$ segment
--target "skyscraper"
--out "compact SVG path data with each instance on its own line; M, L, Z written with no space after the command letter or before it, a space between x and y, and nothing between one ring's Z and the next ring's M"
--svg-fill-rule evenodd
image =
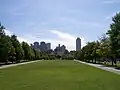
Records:
M32 46L35 50L40 51L39 44L39 42L34 42L34 45Z
M76 40L76 51L82 50L81 49L81 40L82 39L78 38Z
M36 50L39 51L45 52L49 50L51 50L51 43L47 43L43 41L42 42L41 41L39 45L39 42L34 42L34 44L31 44L31 47Z
M43 41L40 43L40 50L44 52L45 51L47 51L46 43Z
M51 49L51 43L47 43L46 46L48 51L49 50Z

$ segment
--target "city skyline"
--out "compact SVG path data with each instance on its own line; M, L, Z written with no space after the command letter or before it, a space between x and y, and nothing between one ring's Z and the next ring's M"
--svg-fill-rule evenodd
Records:
M55 50L56 48L59 47L59 48L64 47L65 49L67 49L65 45L58 44L58 46L56 46L55 48L51 48L51 46L52 44L49 42L49 43L46 43L47 42L41 41L41 42L38 42L36 41L30 44L32 48L34 48L35 50L37 50L37 51L42 51L40 50L41 48L40 46L43 45L42 49L44 49L44 47L45 47L47 50L45 50L45 51L48 51L48 50ZM44 46L45 45L45 46ZM44 50L43 50L44 51ZM63 51L64 51L64 50Z
M63 51L64 52L65 50L69 50L66 48L67 46L64 44L61 46L61 44L59 43L58 46L56 46L55 48L50 47L52 46L52 43L49 42L49 43L48 42L47 43L45 41L40 41L40 42L36 41L35 42L31 43L32 48L34 48L35 50L37 50L37 51L48 51L48 50L55 50L56 49L59 48L60 50L57 51L60 51L60 52ZM81 50L82 47L81 46L82 43L81 43L81 38L78 37L76 38L76 44L75 45L76 45L76 49L74 49L73 51L78 51ZM43 47L40 46L43 44ZM42 47L43 50L41 50ZM62 50L62 48L65 48ZM46 50L44 50L46 48ZM44 46L44 45L46 45ZM61 49L60 48L61 48ZM69 51L70 51L70 50Z

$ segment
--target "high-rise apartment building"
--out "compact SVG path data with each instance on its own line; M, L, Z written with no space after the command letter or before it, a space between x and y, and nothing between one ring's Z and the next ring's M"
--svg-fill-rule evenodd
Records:
M51 43L47 43L46 46L48 51L49 50L51 49Z
M39 44L39 42L34 42L34 45L32 46L35 50L40 51Z
M46 48L46 43L42 41L40 44L40 50L43 51L48 51L46 50L47 46Z
M81 40L82 39L78 38L76 40L76 51L80 51L81 49Z
M39 42L34 42L33 46L31 43L31 47L38 51L46 52L47 51L51 49L51 43L45 43L43 40L42 43L41 41L39 45Z

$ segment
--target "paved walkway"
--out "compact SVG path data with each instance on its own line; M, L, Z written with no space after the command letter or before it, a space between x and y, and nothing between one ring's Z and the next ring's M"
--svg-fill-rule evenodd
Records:
M107 71L115 73L119 75L120 75L120 70L115 69L112 67L107 67L103 65L97 64L93 64L84 62L77 60L73 60L87 65L88 65L101 69Z
M0 69L2 69L15 66L27 64L37 62L42 60L35 60L37 61L33 61L21 63L13 64L0 66Z

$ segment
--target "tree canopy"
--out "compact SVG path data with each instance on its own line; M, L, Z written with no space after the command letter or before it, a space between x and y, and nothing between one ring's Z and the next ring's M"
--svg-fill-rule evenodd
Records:
M87 45L84 46L80 52L81 53L77 56L82 60L90 62L91 60L93 63L93 60L95 64L97 60L98 61L101 62L105 61L104 62L108 61L112 61L112 65L117 63L117 58L120 58L120 13L116 13L116 14L112 19L113 22L110 24L110 28L107 32L107 33L103 35L100 39L100 40L95 41L91 42L88 42Z

